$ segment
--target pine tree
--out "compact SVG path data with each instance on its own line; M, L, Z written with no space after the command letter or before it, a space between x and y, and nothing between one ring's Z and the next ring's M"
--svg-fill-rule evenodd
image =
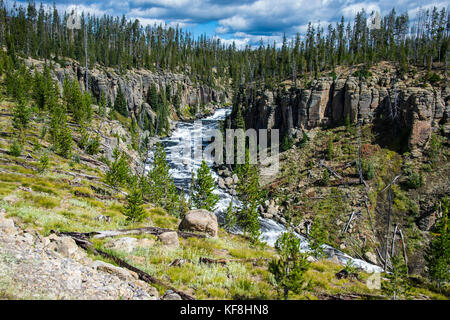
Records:
M134 183L127 196L126 199L127 202L124 208L123 214L127 217L127 221L134 222L141 222L145 218L146 214L145 210L143 207L144 202L142 189L140 189L137 183Z
M323 256L323 248L322 246L324 245L327 238L328 234L326 230L323 226L323 225L319 219L316 219L313 223L310 231L308 240L308 244L313 253L314 256L319 259Z
M237 219L235 210L233 210L233 201L231 200L227 209L225 213L224 221L225 227L229 230L236 226L237 222Z
M28 127L31 119L31 108L28 107L24 99L19 99L19 100L16 104L13 110L13 127L23 133Z
M147 96L147 102L154 111L157 111L158 107L158 94L157 89L155 84L153 83L150 87Z
M327 143L326 159L328 160L332 160L334 155L333 144L333 137L330 137Z
M128 110L127 102L121 87L120 85L119 87L116 99L114 103L114 109L120 114L126 117L129 115Z
M442 285L450 280L449 266L450 264L450 242L448 224L448 218L449 200L447 196L441 200L439 209L441 215L438 219L435 225L435 231L431 233L433 236L426 250L425 260L427 263L428 275L437 285L440 289Z
M118 148L115 148L113 152L113 162L108 164L108 169L105 179L108 184L114 187L118 187L123 186L129 181L130 177L130 171L126 155L122 152L120 152Z
M193 201L193 205L198 209L205 209L214 212L216 204L219 200L219 196L216 194L214 194L215 187L215 183L214 179L211 174L210 170L204 158L197 172L193 187L193 195L192 193Z
M269 272L273 274L277 287L283 291L283 296L286 301L289 297L289 292L300 293L304 288L307 285L305 277L305 273L309 268L309 263L307 260L307 254L300 252L301 240L291 231L287 231L280 236L276 242L275 247L279 256L279 258L272 260L269 264Z
M259 182L259 174L256 165L249 164L249 155L247 149L246 154L246 160L244 165L239 165L236 170L239 179L236 190L241 201L242 205L237 214L237 223L244 231L244 232L250 236L250 240L254 243L258 242L261 233L260 230L258 207L262 201L262 197Z
M62 157L66 158L70 158L70 157L72 153L72 134L70 129L66 122L64 122L60 127L57 136L57 151Z
M157 143L154 148L153 153L153 162L147 176L147 184L145 189L145 193L151 202L167 210L171 214L180 217L184 209L182 204L182 200L175 185L172 177L170 173L170 167L166 159L166 154L163 146L161 143Z
M395 256L391 258L392 266L392 272L385 275L389 279L382 282L382 292L389 297L394 300L408 298L410 294L411 286L408 279L407 271L407 267L402 257L400 256Z

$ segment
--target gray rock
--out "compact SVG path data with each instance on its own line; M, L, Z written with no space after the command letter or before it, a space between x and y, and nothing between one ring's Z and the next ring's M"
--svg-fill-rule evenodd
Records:
M133 272L113 265L99 260L95 260L91 265L91 269L92 268L95 270L104 272L116 276L122 280L129 281L133 281L138 279L138 278L137 274Z
M182 300L181 296L171 290L167 290L169 291L166 291L162 298L162 300Z
M169 232L165 232L158 235L158 238L162 243L164 245L167 247L172 248L177 248L179 245L179 241L177 232L173 231Z
M377 263L377 258L375 254L371 252L365 252L363 255L364 258L369 262L373 264L377 264L378 262Z
M218 224L216 215L213 213L203 209L196 210L192 210L187 213L181 222L179 226L179 230L186 231L200 232L208 234L212 237L216 237L218 232Z
M121 237L123 238L114 239L109 242L104 246L106 247L115 250L130 253L137 248L138 244L138 242L136 238L128 237Z

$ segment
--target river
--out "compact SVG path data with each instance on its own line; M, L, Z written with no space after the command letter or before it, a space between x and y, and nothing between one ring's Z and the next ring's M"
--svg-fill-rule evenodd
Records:
M170 136L159 140L164 145L168 162L170 166L170 172L174 180L176 186L188 193L191 180L191 175L192 171L196 172L202 161L200 157L193 157L195 148L202 144L203 148L209 141L204 141L200 142L200 139L205 140L208 135L208 131L217 129L220 121L225 119L232 109L217 109L214 114L196 122L178 122L175 129ZM260 217L261 240L273 247L277 239L287 228L271 219L265 219ZM343 264L347 264L348 260L352 260L354 266L359 267L368 272L382 272L380 267L370 264L362 260L353 258L346 254L336 249L329 246L324 246L324 252L328 258L335 257ZM219 188L214 191L220 197L215 213L217 215L219 222L223 221L223 216L231 200L235 206L239 206L239 202L227 192ZM301 235L297 234L301 241L301 250L307 250L309 249L307 240ZM219 177L215 171L211 172L216 181ZM208 160L208 166L213 167L213 160ZM239 229L234 231L239 234ZM148 159L151 159L151 151ZM191 152L186 152L187 148Z

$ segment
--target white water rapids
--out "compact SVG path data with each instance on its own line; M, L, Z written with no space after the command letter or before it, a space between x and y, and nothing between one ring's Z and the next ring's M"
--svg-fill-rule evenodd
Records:
M170 166L170 172L173 177L176 186L188 193L191 180L191 175L192 171L196 172L202 161L201 156L197 159L189 154L181 150L186 150L186 142L191 140L191 151L194 155L194 148L202 137L207 140L205 133L209 130L217 129L220 120L224 120L231 110L229 109L217 109L214 114L201 120L202 126L199 126L192 122L178 122L175 129L170 136L160 140L165 148L167 159ZM336 257L341 263L346 264L350 259L355 267L359 267L368 272L382 272L380 267L370 264L362 260L353 258L346 254L336 249L329 246L324 246L324 252L328 258ZM262 234L261 239L273 247L277 239L287 228L271 219L264 219L260 217L260 225ZM220 198L216 208L215 213L218 217L219 222L223 220L223 215L232 200L235 208L240 203L228 193L218 187L215 192ZM301 250L309 250L308 242L302 235L296 234L302 241ZM212 175L217 180L219 178L216 172L212 170ZM202 146L208 145L208 141L202 141ZM213 164L211 160L207 162L211 168ZM151 151L148 159L151 159Z

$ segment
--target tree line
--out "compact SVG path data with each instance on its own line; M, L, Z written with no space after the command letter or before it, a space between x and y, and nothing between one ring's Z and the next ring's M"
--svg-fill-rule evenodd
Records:
M72 12L59 12L55 7L46 7L42 4L37 8L34 0L29 0L26 6L15 4L9 9L4 0L0 0L0 46L7 48L9 53L61 61L65 58L72 58L78 61L84 61L84 44L87 39L88 63L121 69L142 68L153 70L169 70L190 75L193 81L201 81L214 87L216 78L232 78L235 86L250 82L257 82L269 87L278 81L290 78L295 81L298 77L317 78L324 70L332 70L339 65L371 64L384 60L398 62L400 72L412 64L432 69L434 62L446 63L448 51L449 14L445 8L420 10L412 20L407 13L398 14L394 9L384 17L363 10L357 13L353 20L346 21L343 16L336 24L323 25L310 23L305 34L298 33L289 39L285 34L281 44L260 42L259 46L248 45L239 49L235 43L226 44L218 38L201 35L196 38L189 32L178 27L168 27L160 25L143 26L140 21L106 15L100 17L82 13L80 29L70 29L67 25Z

